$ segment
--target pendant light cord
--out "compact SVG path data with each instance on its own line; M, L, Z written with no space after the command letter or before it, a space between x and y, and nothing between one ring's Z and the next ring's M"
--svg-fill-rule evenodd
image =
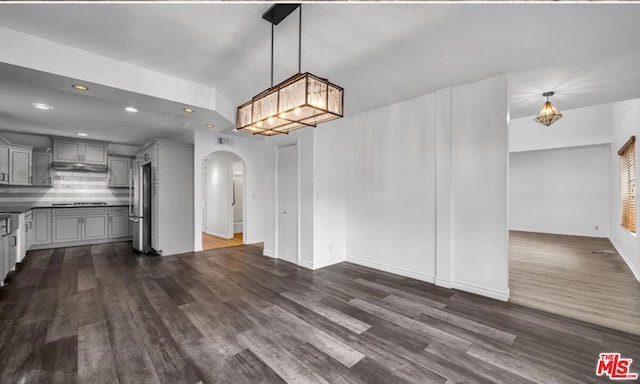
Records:
M271 87L273 87L274 81L274 74L273 76L274 70L274 24L272 20L271 25Z
M301 38L302 18L302 4L300 4L299 9L299 52L298 69L298 73L301 73Z

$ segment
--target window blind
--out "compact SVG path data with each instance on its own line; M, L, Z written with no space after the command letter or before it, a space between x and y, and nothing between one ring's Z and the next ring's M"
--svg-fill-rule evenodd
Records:
M636 210L635 187L635 136L632 136L618 152L620 163L620 175L621 209L621 225L628 230L635 233L636 231Z

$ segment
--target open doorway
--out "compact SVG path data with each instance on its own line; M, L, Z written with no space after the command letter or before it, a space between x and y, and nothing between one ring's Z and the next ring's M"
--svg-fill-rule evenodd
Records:
M640 335L640 285L632 270L618 250L623 249L628 239L632 244L637 241L635 233L623 227L625 220L621 214L628 206L620 197L628 194L630 202L635 203L635 193L623 171L621 153L630 137L620 137L617 142L581 145L585 130L591 133L600 128L607 135L606 125L586 129L585 122L590 122L600 107L571 112L559 127L543 133L528 117L510 121L509 194L510 261L509 268L510 302L582 321ZM635 223L635 206L631 209ZM618 237L617 232L623 232L624 237Z
M246 165L240 157L233 153L225 151L215 151L205 158L202 164L203 215L202 236L203 250L207 250L244 244L244 231L246 219L246 213L244 197L245 193L245 185Z

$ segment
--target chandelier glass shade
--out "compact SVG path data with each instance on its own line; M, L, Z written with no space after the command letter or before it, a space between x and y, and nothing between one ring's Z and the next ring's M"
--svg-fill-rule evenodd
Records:
M237 108L236 130L246 132L268 136L280 134L287 134L291 131L306 127L314 127L318 124L343 117L343 88L331 83L326 79L307 73L301 73L302 27L302 4L285 3L275 4L261 17L271 23L271 87L251 99ZM273 64L274 26L278 24L299 7L298 50L298 73L294 75L277 85L273 86Z
M550 126L552 124L556 121L563 117L563 116L553 104L549 100L549 96L553 96L555 92L547 92L543 94L547 99L545 103L537 116L534 120L535 121L546 126Z
M250 101L238 107L236 130L268 136L286 133L303 127L314 127L318 124L343 117L343 88L331 83L327 80L320 78L309 73L298 73L279 84L270 88L256 96Z

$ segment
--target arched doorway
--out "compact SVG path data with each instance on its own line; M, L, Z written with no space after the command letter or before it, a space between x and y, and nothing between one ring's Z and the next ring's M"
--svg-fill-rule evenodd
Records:
M202 174L202 238L203 250L213 249L243 244L244 230L246 223L245 184L246 164L238 155L227 151L214 151L203 160L201 168Z

